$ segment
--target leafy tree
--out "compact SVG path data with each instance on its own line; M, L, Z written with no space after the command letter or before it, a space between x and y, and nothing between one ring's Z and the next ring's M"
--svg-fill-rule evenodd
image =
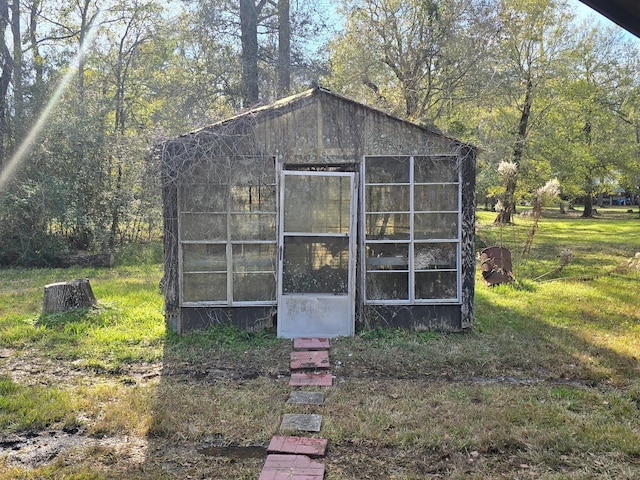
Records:
M346 29L330 45L332 71L328 82L337 89L354 98L380 107L398 116L429 124L437 123L453 105L464 102L470 90L464 88L473 82L473 77L495 36L495 13L489 3L471 0L422 1L377 0L343 0L342 11L346 18Z
M584 207L583 216L588 217L592 215L592 200L595 195L602 192L609 180L617 177L619 172L625 169L628 158L634 157L634 130L632 125L617 113L619 109L620 97L624 97L625 84L636 75L627 69L626 75L622 63L627 47L612 30L586 29L579 36L576 49L572 52L575 57L574 67L568 83L570 98L570 107L567 118L572 129L570 139L575 151L574 164L578 178L582 180L582 189L584 193Z
M501 197L502 207L495 219L496 223L510 223L516 208L516 193L520 176L527 171L527 163L531 158L529 150L532 130L541 126L552 103L547 103L543 93L547 87L547 82L557 71L560 55L567 47L566 34L570 29L570 17L562 3L551 0L502 0L501 5L501 39L498 51L496 76L502 84L500 95L503 99L500 103L510 119L505 130L510 133L512 146L509 161L515 165L518 171L518 177L507 183Z

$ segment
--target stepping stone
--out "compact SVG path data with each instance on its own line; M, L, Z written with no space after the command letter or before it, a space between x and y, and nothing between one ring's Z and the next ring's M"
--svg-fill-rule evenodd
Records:
M294 404L317 405L323 405L324 401L324 392L311 392L305 391L295 390L292 391L288 400L287 401L288 404Z
M267 456L265 464L260 475L259 480L322 480L324 476L325 467L323 463L315 461L304 455L294 455L272 454Z
M296 351L292 352L290 358L291 362L290 365L292 370L309 369L326 369L330 368L330 364L329 360L328 351L324 350L318 351Z
M325 456L327 444L327 439L290 436L273 436L267 449L267 453L297 454L302 455L307 455L311 457L321 457Z
M329 350L329 338L294 338L294 350L298 351L321 350Z
M282 422L280 427L280 431L296 431L319 432L321 428L322 419L322 415L316 414L284 414Z
M333 377L329 371L325 373L292 373L290 379L289 386L332 386Z

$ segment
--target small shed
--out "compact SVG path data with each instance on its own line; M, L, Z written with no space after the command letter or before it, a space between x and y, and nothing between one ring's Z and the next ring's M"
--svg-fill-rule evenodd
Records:
M420 330L461 331L472 326L475 266L474 226L475 220L475 147L419 125L405 121L346 98L319 86L167 141L157 148L163 183L165 268L163 281L167 322L177 333L226 323L253 330L276 326L280 337L330 336L352 336L358 327L399 327Z

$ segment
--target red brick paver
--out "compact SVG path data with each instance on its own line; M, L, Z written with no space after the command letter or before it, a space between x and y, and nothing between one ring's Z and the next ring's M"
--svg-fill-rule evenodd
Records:
M291 353L291 362L290 366L291 370L310 369L326 369L330 368L330 364L329 360L328 351L324 350L319 351L295 351Z
M301 455L294 455L272 454L267 456L265 464L260 475L259 480L323 480L325 467L323 463L314 461L307 456Z
M298 351L319 350L329 350L329 338L294 338L294 350Z
M267 449L268 453L294 454L307 455L311 457L322 457L325 455L327 444L327 439L289 436L273 436Z
M330 372L324 373L292 373L290 379L289 386L332 386L332 382L333 378Z

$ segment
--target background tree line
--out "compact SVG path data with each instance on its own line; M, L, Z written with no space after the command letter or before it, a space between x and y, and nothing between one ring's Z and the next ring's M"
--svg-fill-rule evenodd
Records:
M171 136L220 120L236 111L301 90L316 82L390 113L440 130L481 147L478 189L479 199L499 200L498 222L510 222L516 205L553 177L559 179L565 198L585 201L585 215L590 215L591 199L615 182L632 192L640 183L640 93L638 40L589 19L578 19L562 0L342 0L337 10L324 3L305 0L187 0L168 3L154 0L0 0L0 264L50 265L61 252L80 250L102 251L158 236L161 224L158 176L148 154L150 147ZM9 179L6 166L30 131L93 28L96 33L87 54L79 61L70 86L64 90L21 165Z

